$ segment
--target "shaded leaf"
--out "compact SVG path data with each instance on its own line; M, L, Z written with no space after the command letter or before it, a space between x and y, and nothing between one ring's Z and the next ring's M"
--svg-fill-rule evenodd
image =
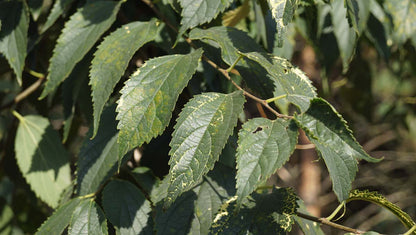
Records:
M70 185L71 179L69 161L69 156L61 142L58 133L52 127L47 119L40 116L30 115L23 117L16 113L14 114L19 118L20 122L17 130L15 142L16 159L20 170L28 183L38 197L52 207L57 207L60 196L64 189Z
M98 131L98 135L93 139L91 139L92 133L92 129L89 130L79 154L77 165L77 179L78 195L85 195L95 193L103 183L117 171L118 151L116 122L115 119L116 114L115 111L115 105L107 108L102 114L101 125Z
M253 52L251 53L244 53L244 56L258 63L266 69L269 77L273 80L275 85L274 96L276 97L281 96L285 96L285 98L282 98L298 106L302 113L308 109L310 102L310 100L316 97L315 87L312 86L311 82L303 72L299 69L293 66L288 60L275 56L268 54Z
M1 210L0 215L0 230L2 234L12 234L11 231L12 233L13 218L15 218L15 216L12 209L2 197L0 200L0 206Z
M40 97L41 99L45 97L51 92L63 81L67 78L75 66L92 47L99 38L111 25L114 21L120 6L121 2L107 1L97 1L87 4L81 8L67 21L54 49L48 70L49 74L43 91Z
M74 198L57 208L53 214L43 223L41 227L37 229L36 235L58 235L62 234L62 233L69 224L73 213L74 211L81 202L81 198Z
M103 42L98 47L91 65L90 76L90 83L92 91L92 97L94 109L94 132L93 137L96 135L101 114L104 106L113 91L114 88L124 73L130 60L136 51L146 43L153 40L156 37L159 23L154 20L147 22L133 22L122 26L105 38Z
M134 178L136 182L140 187L143 190L149 195L152 195L153 191L156 189L160 182L160 180L152 173L151 169L150 169L146 167L137 167L130 172L130 173Z
M238 115L242 112L245 100L241 90L230 94L210 93L205 93L196 96L186 104L179 116L172 138L169 165L170 165L169 178L170 186L169 184L168 195L165 201L165 207L168 207L179 195L195 186L208 171L212 169L226 143L228 138L237 122Z
M230 199L222 205L213 222L210 229L210 234L285 234L291 230L292 225L294 222L292 215L294 215L298 206L296 202L297 198L296 196L290 188L282 188L278 189L274 188L271 194L259 194L255 193L249 198L244 199L242 206L237 212L237 196Z
M73 213L69 228L69 234L108 234L107 228L107 224L104 213L101 208L97 205L93 199L88 199L90 200L85 200L81 201L79 205L75 209Z
M415 22L416 14L416 2L413 0L390 0L384 2L385 9L391 14L393 20L394 30L393 34L398 43L401 44L405 43L407 39L416 38L416 20Z
M149 142L152 138L157 136L162 133L165 128L169 123L173 110L179 95L185 87L195 72L198 64L198 61L202 54L202 50L197 50L187 55L172 55L160 57L147 61L144 66L138 69L125 84L124 88L121 91L121 97L118 102L117 113L118 111L117 119L119 120L118 129L120 130L118 138L119 148L119 156L123 155L134 147L139 146L145 142Z
M347 10L347 17L351 26L352 26L358 35L360 31L359 31L358 27L360 19L361 20L359 16L359 12L362 10L359 8L358 1L356 0L344 0L344 4ZM367 2L369 2L368 0Z
M234 0L219 0L215 1L209 0L178 0L182 8L181 17L182 15L181 26L179 30L179 36L183 34L186 30L194 27L203 23L209 22L213 19L220 13L226 9Z
M303 234L314 235L324 235L324 232L321 230L320 225L319 223L309 220L302 218L296 215L293 216L295 221L298 225ZM299 207L297 210L297 212L301 212L304 214L308 214L309 216L309 213L306 208L303 201L299 199L297 202L297 203Z
M347 126L345 121L328 102L322 99L316 98L311 101L311 106L306 113L296 116L295 120L299 127L303 129L326 163L332 182L334 191L337 196L339 201L343 201L347 199L351 188L351 184L355 177L357 170L357 160L362 159L371 162L375 162L380 161L369 156L356 141L351 132Z
M2 23L0 34L0 52L5 56L16 75L19 85L23 84L22 83L22 74L25 62L27 46L28 41L27 36L29 25L29 13L23 2L16 0L11 1L4 1L0 2L0 20Z
M277 45L278 47L282 47L283 43L283 39L286 28L285 27L291 22L297 7L297 0L268 0L269 7L270 7L273 18L276 20L277 34Z
M102 198L104 210L108 219L114 226L116 228L117 234L151 234L151 224L149 224L148 220L152 221L150 216L151 208L150 203L140 191L139 189L129 182L120 180L113 180L103 189L103 198Z
M226 13L223 14L222 19L222 23L225 27L226 26L232 27L236 25L243 19L247 17L250 11L250 7L249 2L248 0L245 0L243 4L237 8L226 12Z
M71 5L74 0L56 0L48 16L46 21L42 27L41 32L42 33L43 33L53 25L56 21Z
M257 187L266 182L267 179L289 159L295 148L298 133L297 128L292 121L281 119L271 120L263 118L256 118L250 120L244 124L242 128L239 132L239 137L237 151L237 197L238 195L237 203L240 204L244 198L253 192Z
M387 37L386 32L383 25L376 17L371 14L368 20L368 27L367 25L368 30L365 31L366 35L372 43L373 43L379 54L383 56L386 61L389 58L390 54L390 50L388 45L387 44Z

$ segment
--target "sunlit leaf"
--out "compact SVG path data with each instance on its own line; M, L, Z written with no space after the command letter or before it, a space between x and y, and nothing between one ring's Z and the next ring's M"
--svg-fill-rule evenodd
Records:
M107 228L107 224L104 213L101 208L97 205L93 199L83 200L74 210L71 221L70 220L69 233L67 234L72 234L76 235L81 234L108 234Z
M285 28L291 21L294 15L295 11L297 7L297 0L268 0L269 7L270 7L273 18L276 20L277 34L277 44L280 48L283 44L283 40L284 34L286 29Z
M227 26L232 27L236 25L242 20L247 17L250 12L250 5L248 0L245 0L243 4L237 8L229 11L225 12L222 17L222 22L224 26Z
M56 21L71 5L74 0L56 0L48 16L46 21L42 27L41 32L42 33L44 32L52 26Z

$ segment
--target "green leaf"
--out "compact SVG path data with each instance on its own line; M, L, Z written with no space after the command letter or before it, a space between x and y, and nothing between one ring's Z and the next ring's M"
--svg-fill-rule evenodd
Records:
M325 235L323 231L321 229L319 224L313 221L302 218L296 215L295 214L294 219L295 221L298 225L303 234L314 235ZM304 203L300 198L299 200L298 198L297 203L299 207L297 210L297 212L301 212L304 214L309 214Z
M67 21L54 49L49 68L49 74L43 91L40 97L42 99L55 89L63 81L67 78L75 66L92 47L99 38L111 25L114 21L120 6L121 2L109 1L96 1L86 5L78 10L75 14L70 17L69 21Z
M317 150L323 158L327 166L332 182L334 191L340 201L347 200L351 188L351 184L355 177L357 170L357 160L362 159L371 162L375 162L380 161L369 156L356 141L345 121L328 102L322 99L317 98L311 101L311 106L306 113L296 116L295 121L306 133L312 143L315 144Z
M367 25L367 21L370 14L370 5L372 4L370 0L366 1L349 0L345 0L345 4L347 9L347 16L350 23L357 34L360 35L366 27Z
M249 15L250 11L250 5L248 0L245 0L243 4L235 9L228 11L222 15L222 24L225 26L233 27L238 24L238 23Z
M297 0L268 0L269 7L270 7L273 18L276 20L277 34L277 45L278 47L282 47L283 43L283 39L286 28L285 27L291 22L297 7Z
M97 191L102 184L117 171L118 152L117 135L117 128L116 130L117 123L115 120L116 113L115 112L115 107L114 105L104 110L101 121L101 125L98 131L97 137L91 140L92 132L91 128L80 151L77 164L77 179L78 195L86 195L97 192Z
M10 65L13 69L17 77L17 80L20 86L22 83L22 74L25 62L27 46L28 41L27 36L29 25L29 13L26 7L22 1L16 0L11 1L4 1L0 2L0 20L2 23L2 27L0 33L0 51L7 59Z
M332 5L331 12L334 34L336 38L342 61L343 65L343 72L347 72L349 64L355 52L356 40L357 38L356 33L353 28L350 28L347 18L347 10L344 6L344 0L333 0Z
M62 233L69 224L73 213L77 207L81 202L81 198L74 198L57 208L53 214L43 223L41 227L37 229L36 235L61 235Z
M104 106L113 91L114 88L124 73L131 58L138 49L148 42L153 40L156 37L159 23L155 20L152 20L148 22L133 22L122 26L107 37L104 40L98 47L97 51L95 52L90 71L90 83L92 91L92 97L94 108L94 133L93 137L96 135L101 114Z
M102 198L104 210L109 221L113 224L116 229L117 234L151 234L151 219L150 215L151 209L150 203L140 191L139 189L129 182L120 180L113 180L103 189L103 198Z
M69 234L108 234L107 228L107 224L104 213L100 207L95 203L94 199L82 200L75 209L73 213L69 228Z
M296 125L292 121L283 119L271 120L263 118L256 118L250 120L244 124L242 128L239 132L239 136L237 152L237 194L238 198L237 203L240 205L243 199L254 191L257 187L266 182L267 179L289 159L295 148L298 133Z
M14 114L19 118L20 122L17 130L15 142L16 159L21 172L32 189L38 197L49 205L54 208L58 206L60 195L66 187L70 185L71 181L69 158L68 154L61 142L58 133L52 127L47 119L40 116L30 115L23 117L16 113Z
M228 138L237 122L238 115L242 112L245 100L241 91L237 91L230 94L210 93L206 93L196 96L185 105L177 120L170 145L171 147L169 165L170 165L169 178L170 183L168 191L168 195L165 201L165 207L168 207L179 195L195 186L208 171L212 169L226 143Z
M153 195L152 194L157 187L159 185L160 181L152 172L149 168L145 167L137 167L130 172L130 173L133 177L141 189L149 195Z
M290 188L274 188L271 194L259 194L255 193L249 198L244 199L241 209L237 211L237 196L234 197L225 202L222 206L210 228L210 234L285 234L291 230L291 227L294 222L292 215L294 215L296 211L297 205L296 201L297 197Z
M48 16L46 21L42 27L41 32L42 33L43 33L53 25L56 21L64 12L68 10L74 0L56 0Z
M181 26L179 32L179 36L183 34L186 30L192 28L196 26L210 21L216 17L220 13L226 9L234 0L218 0L214 1L210 0L178 0L182 8L181 17L182 15Z
M416 14L416 2L413 0L390 0L384 2L385 9L391 14L393 20L394 30L393 34L398 43L401 44L405 43L407 39L415 38L416 26L416 20L415 22Z
M0 215L0 228L1 234L11 234L13 222L13 218L15 218L15 216L12 209L2 197L0 200L0 206L1 210Z
M306 111L309 108L310 100L317 96L316 95L315 89L312 85L311 82L303 72L299 69L295 67L286 59L275 56L269 54L253 52L251 53L243 53L243 55L254 61L258 63L266 69L269 77L273 80L275 85L274 95L275 97L282 96L286 97L282 99L286 99L290 102L298 106L302 112Z
M173 110L179 95L185 87L195 72L198 64L199 59L202 55L202 50L197 50L187 55L172 55L160 57L147 61L144 66L138 69L125 84L121 92L121 97L118 102L117 113L118 111L117 119L119 120L118 129L120 130L118 138L119 148L119 157L123 155L134 147L139 146L145 142L149 142L152 138L161 134L170 121Z

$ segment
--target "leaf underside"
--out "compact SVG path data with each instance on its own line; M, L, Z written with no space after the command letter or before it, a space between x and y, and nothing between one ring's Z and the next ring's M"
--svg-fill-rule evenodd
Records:
M170 145L171 147L169 165L170 165L169 178L170 183L167 196L165 200L165 207L168 207L179 195L195 186L208 171L212 169L226 143L228 138L237 122L238 115L242 112L245 100L241 90L230 94L210 93L205 93L196 96L186 104L177 121Z

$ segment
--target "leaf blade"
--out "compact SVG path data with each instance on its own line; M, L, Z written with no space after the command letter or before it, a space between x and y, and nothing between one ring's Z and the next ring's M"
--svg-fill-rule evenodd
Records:
M297 0L269 0L267 1L271 10L272 15L276 22L277 32L277 43L278 47L282 47L283 41L283 37L286 30L286 26L290 23L294 15L295 11L297 7Z
M107 224L104 213L101 209L95 202L93 199L81 201L72 214L72 217L69 228L69 234L108 234L107 228Z

